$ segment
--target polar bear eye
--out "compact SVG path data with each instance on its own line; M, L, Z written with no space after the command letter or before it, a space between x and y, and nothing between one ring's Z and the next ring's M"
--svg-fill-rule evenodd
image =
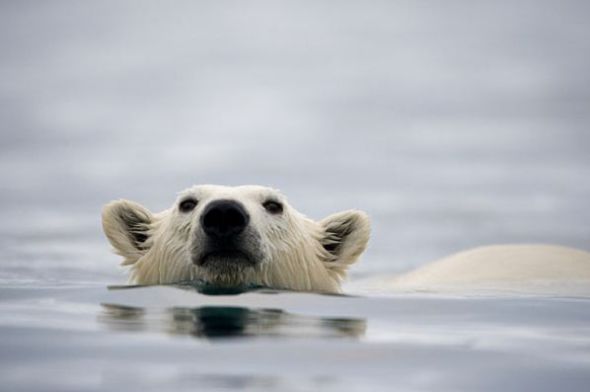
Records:
M270 200L263 203L263 206L269 213L274 214L278 214L282 212L283 211L283 207L281 203L274 201Z
M191 211L196 207L198 203L197 200L193 199L186 199L179 204L179 210L184 213L187 213Z

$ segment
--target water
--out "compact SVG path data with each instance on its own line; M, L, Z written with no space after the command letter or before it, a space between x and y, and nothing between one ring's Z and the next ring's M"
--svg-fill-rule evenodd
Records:
M233 296L204 296L190 290L171 287L156 287L109 291L103 287L3 288L0 310L2 356L0 374L5 390L169 390L353 390L440 390L583 390L590 379L590 314L587 300L568 298L481 298L407 295L383 298L348 297L263 291Z
M2 390L52 391L137 390L243 390L247 391L370 390L455 390L584 390L590 379L590 316L588 299L510 296L457 296L407 294L383 297L330 296L262 290L236 295L204 295L186 287L163 286L108 289L101 285L28 286L21 284L4 285L0 292L0 377Z
M0 348L1 390L346 390L524 390L584 390L589 381L588 300L575 298L467 296L330 297L292 293L209 296L170 287L107 291L106 286L126 281L100 230L100 207L113 198L131 198L155 211L167 208L180 190L195 183L258 184L280 187L297 209L316 219L348 207L366 210L373 219L373 234L368 252L352 270L352 279L402 272L462 249L493 243L546 242L590 250L590 155L588 3L583 1L449 2L323 2L319 1L186 2L104 2L89 4L56 1L49 3L3 2L0 7Z

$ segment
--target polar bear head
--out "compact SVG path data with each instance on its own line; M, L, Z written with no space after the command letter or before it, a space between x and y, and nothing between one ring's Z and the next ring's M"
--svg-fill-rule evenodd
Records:
M289 205L285 197L274 189L258 186L231 187L208 185L200 185L181 192L173 207L159 213L153 213L139 204L124 200L114 201L104 207L102 219L104 232L118 254L124 257L123 265L131 265L130 283L139 284L162 284L196 280L224 287L264 286L273 288L331 293L340 292L340 284L349 266L356 261L366 247L370 231L369 219L364 212L352 210L337 213L317 222L306 217Z

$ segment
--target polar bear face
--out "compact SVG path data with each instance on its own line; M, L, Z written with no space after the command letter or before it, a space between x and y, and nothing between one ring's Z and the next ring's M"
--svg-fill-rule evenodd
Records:
M130 283L139 284L159 284L198 280L222 287L264 286L273 288L332 293L340 291L340 284L349 266L354 263L365 249L369 238L370 226L367 215L360 211L346 211L332 215L318 222L308 219L289 205L285 197L274 189L258 186L231 187L208 185L200 185L182 191L173 207L159 213L153 213L139 204L124 200L111 202L103 209L103 227L106 235L118 254L124 257L123 265L131 265Z

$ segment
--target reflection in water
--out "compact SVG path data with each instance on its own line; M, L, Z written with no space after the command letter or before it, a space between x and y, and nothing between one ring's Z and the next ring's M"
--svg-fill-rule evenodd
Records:
M200 338L260 337L314 337L355 338L363 336L366 329L366 321L362 319L327 318L304 316L285 312L279 309L253 309L242 307L208 306L196 308L187 308L181 307L156 310L110 304L103 304L103 311L99 316L99 321L108 328L113 330L136 331L159 331L179 335L191 335Z

